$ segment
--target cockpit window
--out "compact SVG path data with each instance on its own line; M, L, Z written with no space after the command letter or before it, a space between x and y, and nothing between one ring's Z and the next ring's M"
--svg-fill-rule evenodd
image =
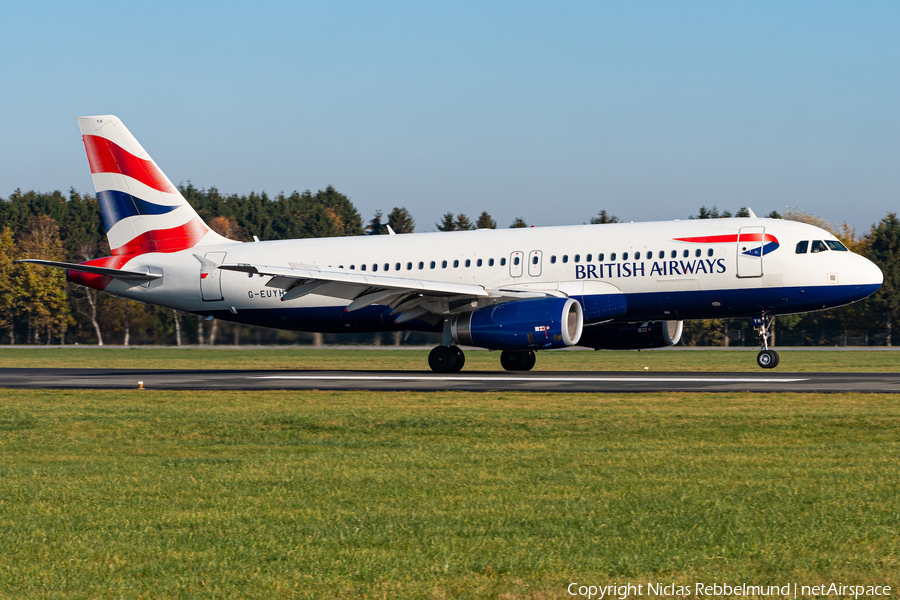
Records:
M819 240L814 240L812 243L811 253L816 253L829 250L823 241Z
M825 240L825 242L830 249L836 251L849 251L840 241L834 240Z
M808 241L800 241L796 246L796 254L803 254L807 253L808 249L809 243Z

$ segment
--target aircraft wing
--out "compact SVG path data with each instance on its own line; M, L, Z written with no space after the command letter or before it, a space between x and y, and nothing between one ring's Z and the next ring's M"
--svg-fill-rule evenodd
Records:
M560 295L552 292L485 287L477 284L438 281L364 273L342 269L321 268L314 265L293 265L289 267L280 267L240 263L218 265L219 269L272 277L265 286L287 290L280 300L289 301L312 293L351 300L345 311L350 312L375 304L389 305L394 309L392 313L397 315L396 324L418 318L435 323L444 315L478 306L484 306L511 300L539 298Z
M65 269L112 277L127 281L150 281L162 277L162 274L134 271L130 271L111 268L44 260L32 259L21 259L13 262L20 263L26 263Z

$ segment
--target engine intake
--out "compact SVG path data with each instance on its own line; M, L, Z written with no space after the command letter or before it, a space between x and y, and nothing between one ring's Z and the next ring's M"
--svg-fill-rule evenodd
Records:
M681 338L683 327L683 321L659 321L642 324L621 324L590 327L585 329L580 341L579 345L597 349L623 350L658 348L676 345Z
M560 348L578 344L582 334L584 319L581 305L573 299L552 298L514 301L457 315L451 320L451 329L454 343L500 350L518 350Z

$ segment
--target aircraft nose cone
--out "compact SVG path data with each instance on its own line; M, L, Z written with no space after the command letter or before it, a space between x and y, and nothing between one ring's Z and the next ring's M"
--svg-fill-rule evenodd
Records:
M853 277L856 284L879 286L883 283L883 274L879 267L871 261L863 257L858 257L858 264L854 266L854 270Z

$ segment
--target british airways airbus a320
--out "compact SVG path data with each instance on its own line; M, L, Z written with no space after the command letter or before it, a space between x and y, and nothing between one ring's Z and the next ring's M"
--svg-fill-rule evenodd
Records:
M117 117L106 115L78 119L113 256L72 264L30 259L26 262L65 268L71 282L137 301L245 324L312 332L363 332L409 330L443 333L442 344L431 351L428 365L436 372L458 372L466 361L460 345L501 350L500 362L505 370L531 370L537 350L580 346L598 349L641 349L671 346L680 340L683 319L752 318L760 337L759 367L774 368L779 355L768 347L772 316L831 308L864 299L878 289L884 279L877 265L851 252L829 232L806 224L775 219L741 218L272 241L241 243L222 237L207 226Z

